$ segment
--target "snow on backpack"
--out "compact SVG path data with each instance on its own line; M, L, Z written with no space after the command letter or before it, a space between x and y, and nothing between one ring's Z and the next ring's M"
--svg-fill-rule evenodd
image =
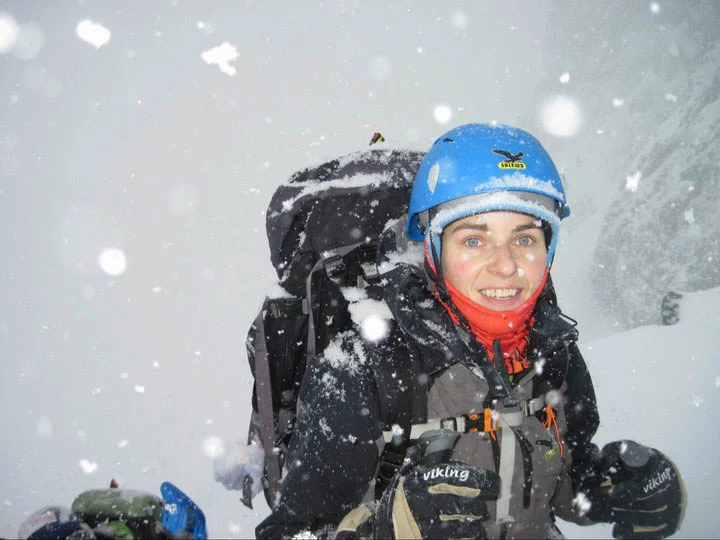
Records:
M388 223L406 213L412 182L423 153L403 150L374 149L355 153L296 173L274 193L265 217L272 263L279 277L279 291L266 298L247 338L248 358L255 381L252 400L253 412L247 442L261 445L265 454L262 484L270 508L276 507L285 453L294 427L298 394L307 362L324 349L338 333L353 326L347 303L339 288L347 286L364 288L379 281L376 267L377 239ZM248 475L243 484L242 502L251 508L252 480Z

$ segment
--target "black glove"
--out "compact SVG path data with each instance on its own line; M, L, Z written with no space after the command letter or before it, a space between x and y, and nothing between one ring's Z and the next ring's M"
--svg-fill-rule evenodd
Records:
M421 538L436 539L459 538L487 538L482 522L490 517L485 501L497 498L501 481L496 473L457 462L450 461L433 465L420 465L411 469L400 477L391 497L385 498L381 503L377 518L380 531L393 530L395 538Z
M680 476L673 463L659 451L631 441L616 441L605 446L596 465L592 482L580 487L591 504L586 516L593 521L615 523L612 534L616 538L631 538L635 539L664 538L676 532L680 524L684 499Z

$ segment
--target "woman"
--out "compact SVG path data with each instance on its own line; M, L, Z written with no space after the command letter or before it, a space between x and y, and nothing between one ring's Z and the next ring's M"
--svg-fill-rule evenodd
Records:
M376 343L363 338L361 332L347 332L310 365L301 390L298 420L286 463L287 469L277 510L256 529L258 537L291 536L302 531L343 536L546 538L558 535L555 516L585 524L600 521L615 523L614 535L625 537L666 537L679 526L682 500L678 471L662 453L628 441L613 443L600 450L590 442L599 422L592 381L576 344L577 332L559 310L549 273L558 240L560 221L570 213L561 179L550 157L535 138L518 128L470 123L440 136L423 160L415 179L406 223L396 223L383 234L379 256L383 298L392 313L393 325L388 336ZM380 422L389 408L397 411L395 433L383 435ZM395 378L397 391L381 396L379 377ZM388 486L377 489L374 481L396 463Z

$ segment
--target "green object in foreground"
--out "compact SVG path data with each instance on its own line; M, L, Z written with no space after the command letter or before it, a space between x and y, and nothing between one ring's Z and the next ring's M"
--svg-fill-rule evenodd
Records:
M116 540L135 540L135 535L131 528L123 521L114 520L97 526L94 530L96 537L98 532L105 534Z
M104 521L121 520L127 522L153 523L161 521L163 505L163 501L158 497L142 491L111 488L111 489L90 490L82 493L72 503L72 512L81 520L93 527Z

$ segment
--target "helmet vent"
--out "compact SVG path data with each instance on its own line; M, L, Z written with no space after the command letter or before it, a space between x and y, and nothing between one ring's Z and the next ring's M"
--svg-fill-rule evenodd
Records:
M441 141L444 142L454 142L454 140L452 138L446 137Z

